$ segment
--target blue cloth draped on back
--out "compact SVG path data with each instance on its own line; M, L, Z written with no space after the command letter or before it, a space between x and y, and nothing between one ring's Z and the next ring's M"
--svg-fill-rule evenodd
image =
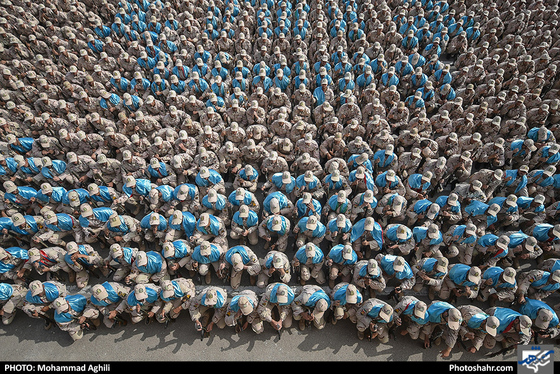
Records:
M69 308L78 313L82 313L87 305L87 298L79 293L74 295L69 295L64 298L69 303ZM67 323L72 321L74 316L69 312L61 312L55 311L54 318L57 323Z
M280 303L278 302L277 297L277 292L279 288L283 284L276 284L272 289L270 295L270 302L273 303L279 303L280 306L281 305L290 305L293 300L295 296L293 291L290 287L286 286L286 288L288 292L288 297L286 302L284 303Z
M143 266L138 266L138 269L143 272L151 274L155 274L161 271L163 263L163 257L159 252L151 251L146 252L147 258L147 264Z
M59 291L57 287L53 283L49 282L43 282L43 286L47 302L51 302L55 300L59 295ZM44 302L39 295L34 296L31 294L31 290L29 290L26 295L26 301L35 304L44 304Z
M241 256L243 264L246 264L250 261L250 257L246 250L244 246L240 245L239 245L232 247L226 252L225 256L225 260L231 265L233 265L231 259L232 256L237 253Z
M18 247L11 247L3 249L12 256L19 259L23 260L27 260L29 258L28 251L25 249ZM6 273L8 271L14 268L16 266L13 264L9 264L5 263L2 261L0 261L0 274Z
M127 298L127 303L132 307L136 306L137 305L142 305L145 303L152 303L156 301L159 297L159 292L149 287L145 287L148 297L144 300L143 301L139 301L136 297L134 289Z
M109 300L108 302L104 300L99 300L92 295L90 298L91 303L98 306L106 306L112 303L115 303L121 300L121 298L108 281L105 282L101 284L105 289L108 295L107 299Z

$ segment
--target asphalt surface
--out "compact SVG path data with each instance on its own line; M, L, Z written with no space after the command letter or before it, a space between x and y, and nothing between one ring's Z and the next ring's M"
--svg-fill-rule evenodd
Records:
M479 362L516 361L518 355L514 352L492 358L486 356L490 351L484 350L473 354L466 352L458 342L448 358L439 357L444 345L424 349L422 341L399 335L399 331L386 343L358 339L356 327L349 320L340 321L335 325L329 324L322 330L311 327L301 332L295 325L283 332L281 336L267 323L263 333L258 335L249 329L237 334L233 328L215 329L203 340L195 329L187 310L183 311L177 320L166 327L156 322L135 324L109 329L102 325L95 331L86 331L82 340L73 342L69 335L55 326L45 331L42 320L32 319L20 312L11 324L0 328L1 361L49 361L53 360L70 361L199 361L265 361L418 361L442 362L465 361ZM70 285L68 292L89 294L90 286L80 290ZM554 304L560 301L559 296L553 295L549 301ZM426 293L414 294L429 303ZM230 296L235 294L229 286L224 286ZM470 302L459 299L456 305ZM384 299L388 291L377 296ZM221 285L220 281L216 279L212 284ZM197 285L197 290L203 289L204 285ZM484 308L484 303L473 302ZM255 287L257 294L262 292ZM295 290L300 286L292 286Z
M73 342L69 335L54 326L48 331L44 330L42 321L29 318L20 313L11 325L2 327L0 334L3 361L48 361L52 360L73 361L174 361L178 360L197 361L250 361L494 361L517 361L516 353L491 358L485 357L485 351L471 354L463 350L459 344L452 350L450 357L444 359L439 356L442 346L424 349L421 341L416 341L398 334L385 345L377 341L358 340L355 326L350 321L342 321L334 325L327 325L322 331L312 328L301 332L294 325L280 336L269 326L265 326L265 331L258 335L249 330L236 334L233 328L212 331L209 337L201 339L186 312L166 328L157 322L147 325L143 323L112 329L101 326L98 330L86 332L81 340Z
M444 347L443 345L425 349L421 340L414 341L409 336L400 336L399 331L385 344L378 341L358 340L356 326L349 321L340 321L336 325L328 324L321 332L314 327L301 332L295 325L284 331L280 337L270 325L265 324L265 331L258 335L248 329L237 335L233 328L214 329L209 336L201 340L200 334L196 331L187 311L183 311L176 322L169 324L167 328L155 321L148 325L143 322L135 325L130 323L126 326L108 330L103 324L94 331L87 331L81 340L73 342L69 335L54 326L46 332L42 320L29 318L21 310L10 325L0 327L1 361L49 361L53 360L72 361L209 361L264 361L439 361L491 361L516 361L518 356L515 352L490 358L485 355L489 353L486 349L473 354L466 352L458 342L448 358L442 358L439 353ZM92 277L88 286L80 291L76 286L67 284L68 294L81 293L89 297L91 286L109 279L104 278L96 279ZM234 295L234 291L213 274L211 285L225 288L230 298ZM264 291L250 285L248 274L243 274L240 290L249 287L259 295ZM268 252L263 247L264 241L260 239L258 245L252 248L260 259ZM415 293L407 290L406 295L413 295L429 304L427 292ZM205 287L204 281L195 276L193 280L198 292ZM395 286L390 280L385 291L377 296L383 299ZM292 244L295 239L291 237L286 252L290 260L294 254ZM288 285L295 290L301 287L293 275ZM548 300L553 306L560 301L560 296L554 295ZM108 249L95 246L103 258L108 255ZM328 254L329 242L325 240L320 247ZM468 299L460 299L454 305L472 303ZM474 301L483 310L490 305ZM256 192L257 198L262 205L262 193ZM235 245L237 241L229 238L229 246ZM182 275L188 278L188 272L182 268ZM324 283L323 288L328 292L329 286ZM386 300L394 307L394 300ZM525 264L523 269L532 265ZM309 284L316 284L313 279Z

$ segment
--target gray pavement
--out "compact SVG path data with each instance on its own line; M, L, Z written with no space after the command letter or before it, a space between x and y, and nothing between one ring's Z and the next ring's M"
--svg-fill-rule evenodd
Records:
M143 322L136 325L129 324L124 327L109 329L102 325L95 331L86 332L83 339L73 342L69 335L54 326L45 332L42 320L32 319L20 312L11 325L0 327L0 344L2 348L1 361L48 361L52 360L71 361L209 361L260 361L429 361L436 362L471 361L476 362L517 361L516 352L491 358L486 356L486 350L473 354L466 352L458 342L447 359L439 357L442 345L425 349L420 341L415 341L406 336L400 336L399 332L385 344L376 341L358 340L356 326L347 320L333 324L328 324L322 331L312 328L300 332L295 325L284 331L281 337L267 324L263 333L258 335L249 330L236 334L233 328L216 329L207 337L202 340L189 316L185 310L174 323L169 324L167 328L156 322L147 325ZM425 294L416 294L421 299L430 302ZM555 303L560 301L555 294L550 301ZM225 285L229 295L233 295L231 288ZM89 286L80 292L88 295ZM70 293L79 291L69 286ZM457 303L469 303L466 299ZM387 292L378 296L384 298ZM485 305L475 301L480 307ZM204 287L198 284L197 289Z
M213 331L209 337L202 340L187 315L183 315L166 329L159 323L131 325L114 329L100 327L97 331L87 332L80 341L73 342L67 333L54 327L45 332L42 321L28 318L19 314L12 324L0 329L0 343L2 347L2 361L115 361L123 360L138 361L209 361L257 361L450 361L493 361L497 360L516 361L516 353L489 359L483 353L469 354L458 345L454 348L449 358L444 359L439 356L440 347L424 349L419 341L414 341L407 337L397 336L386 344L358 340L355 326L347 320L326 327L321 331L314 329L299 331L295 326L287 330L280 337L268 325L260 336L246 330L238 335L231 329Z
M214 361L425 361L517 361L516 352L493 358L486 357L487 350L473 354L467 352L457 343L448 358L440 358L439 353L444 346L425 349L421 341L415 341L407 336L400 336L398 330L395 337L385 344L376 341L358 340L356 326L347 320L334 325L328 324L322 331L312 328L301 332L295 325L285 331L280 338L270 325L266 325L263 333L258 335L249 330L236 334L233 328L215 329L208 338L201 340L187 311L183 311L176 322L170 324L167 328L156 322L147 325L143 322L136 325L129 324L123 328L107 329L103 324L95 331L86 332L83 339L73 342L69 335L54 326L48 331L43 330L43 320L31 319L20 311L11 325L0 327L0 345L2 349L1 361L48 361L52 360L73 361L117 361L121 360L136 361L208 361L210 357ZM108 280L91 278L90 284L80 291L75 285L67 285L69 294L81 293L89 297L92 285ZM230 297L236 293L228 285L224 285L213 273L212 285L224 287ZM259 296L263 290L250 286L248 275L244 273L240 289L252 288ZM258 257L263 258L267 251L263 247L263 239L253 249ZM295 252L291 249L294 238L290 238L286 253L291 260ZM195 276L194 281L198 291L205 287L204 281ZM395 286L390 282L385 291L377 296L383 299ZM406 291L429 303L426 292L416 293ZM297 277L293 277L289 284L296 291L300 286L297 282ZM560 301L560 296L553 295L549 301L553 306ZM104 258L109 250L95 247ZM459 299L455 305L470 303L468 299ZM328 244L325 240L321 246L324 252L328 252ZM483 310L489 305L475 301ZM257 198L262 201L263 195L257 191ZM231 247L237 241L229 239ZM188 272L183 269L183 276L188 277ZM387 300L391 305L395 305L394 300ZM321 285L328 292L330 287Z

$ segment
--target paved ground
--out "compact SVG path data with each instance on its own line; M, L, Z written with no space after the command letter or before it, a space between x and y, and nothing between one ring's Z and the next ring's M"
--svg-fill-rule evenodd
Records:
M440 358L439 353L441 348L437 346L425 350L420 341L414 341L407 336L400 336L398 332L388 343L382 344L377 341L358 340L355 325L345 320L334 325L328 324L322 331L312 328L301 332L295 326L285 331L280 338L270 326L266 324L264 333L258 335L249 330L236 334L233 329L215 330L202 341L186 311L178 320L167 327L156 322L147 325L143 323L109 330L102 325L98 330L87 332L81 341L73 342L69 336L54 326L48 331L44 330L42 321L29 318L21 312L11 325L0 328L0 344L2 348L1 360L32 361L66 360L71 361L117 361L121 360L140 361L172 361L176 360L203 361L211 360L216 361L325 361L448 361L517 361L516 353L490 358L486 357L487 351L471 354L465 351L458 343L448 358ZM419 298L429 302L425 294L417 294ZM551 302L560 302L559 297L553 295ZM225 286L226 290L231 294L231 287ZM88 294L89 287L80 292ZM464 304L468 300L458 300Z
M516 353L511 353L504 357L486 358L486 351L474 354L467 353L458 343L449 358L444 359L439 356L440 347L424 349L421 342L397 335L386 344L358 340L355 326L348 321L343 321L335 325L328 324L323 331L312 329L301 332L295 326L283 333L281 340L273 329L267 325L263 334L257 335L248 330L238 335L231 329L213 331L211 336L201 341L189 317L188 312L184 311L177 321L166 328L156 322L149 325L141 323L111 330L102 325L97 331L87 332L81 341L73 342L69 336L54 326L48 331L43 330L43 321L29 318L21 312L10 326L0 326L0 345L2 349L1 360L29 361L66 360L96 360L169 361L173 360L206 361L210 358L219 361L245 360L268 361L288 360L297 361L465 361L494 361L498 360L517 361ZM68 287L69 293L83 293L88 295L91 285L106 280L92 278L90 285L80 291L74 284ZM253 251L262 258L266 253L262 239ZM232 297L232 289L214 276L211 284L224 287ZM241 288L251 288L247 274L243 275ZM291 259L293 255L291 237L286 254ZM289 285L295 288L300 287L294 275ZM393 284L389 283L381 298L393 289ZM415 295L426 302L430 302L425 293ZM199 290L205 286L195 277L194 281ZM327 253L329 245L325 240L321 248ZM103 258L107 255L107 249L98 249ZM456 305L470 302L459 299ZM259 294L263 291L254 287L255 293ZM553 305L560 301L553 296ZM489 306L479 303L483 310ZM230 240L230 247L237 241ZM328 292L329 286L322 285ZM260 192L257 197L262 202Z
M42 322L22 316L9 325L0 329L0 343L2 347L2 360L33 361L67 360L72 361L116 361L120 360L147 361L159 360L164 361L182 360L195 361L244 361L248 360L261 361L412 361L486 361L499 360L516 361L516 354L512 353L503 358L499 356L493 359L485 358L483 353L469 354L458 345L447 360L438 356L439 348L423 349L420 342L399 336L385 344L357 340L355 327L347 320L334 325L329 325L322 331L311 329L302 332L293 327L283 333L281 338L268 326L262 334L257 335L250 331L245 331L237 335L230 329L214 332L207 338L201 341L190 320L185 315L166 329L158 323L133 325L118 329L101 328L96 331L87 333L81 341L72 342L68 334L59 330L55 326L48 331L44 331Z

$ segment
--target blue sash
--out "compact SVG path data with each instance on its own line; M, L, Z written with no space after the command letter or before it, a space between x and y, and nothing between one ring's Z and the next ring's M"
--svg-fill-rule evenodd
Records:
M549 328L553 327L557 327L560 322L556 312L549 305L542 301L533 299L525 298L525 303L523 303L519 310L520 313L528 316L534 321L538 317L538 313L541 309L545 309L549 310L552 314L552 319L549 323Z
M53 283L49 282L43 282L43 285L47 302L52 302L60 296L59 291L57 287ZM26 301L35 304L44 304L39 295L33 297L30 289L26 295Z
M442 323L441 316L447 310L455 308L454 306L448 303L443 301L439 301L432 304L428 307L428 322L437 323Z
M27 260L29 258L27 250L19 247L11 247L3 249L12 256L19 259L23 260ZM0 262L0 274L3 274L14 268L16 266L13 264L7 264L1 261Z
M522 314L509 308L501 307L497 307L494 312L494 316L497 317L500 322L500 324L497 330L497 335L502 334L506 329L514 320L522 315Z
M391 255L386 255L380 260L380 265L384 272L391 276L394 275L399 280L412 278L414 275L411 268L409 264L405 262L405 267L401 272L395 273L393 266L393 264L397 256Z
M0 283L0 301L6 301L11 297L13 293L13 286L7 283Z
M449 270L448 275L451 280L456 284L470 287L476 284L467 280L468 273L471 268L471 266L464 264L457 263Z
M485 313L475 313L469 320L467 324L468 327L476 330L480 330L481 328L481 324L490 316Z
M269 299L271 303L278 303L277 297L276 293L281 284L282 283L277 283L272 289L270 295L270 299ZM286 287L288 291L288 298L286 303L279 303L281 305L287 305L291 304L294 298L294 293L292 289L288 286L289 287Z
M159 292L149 287L145 287L148 296L144 301L140 301L136 299L135 293L134 289L127 298L127 302L129 306L133 307L137 305L142 305L145 303L152 303L156 301L159 297Z
M258 216L254 211L250 210L249 209L249 214L247 218L246 219L246 223L247 227L252 227L257 225L258 223ZM235 212L232 218L233 223L234 222L240 226L244 226L243 220L244 219L239 216L239 211Z
M70 308L76 312L79 313L83 312L87 304L87 299L84 295L76 294L74 295L69 295L64 298L68 303ZM64 312L60 313L55 310L54 318L57 323L67 323L72 321L74 316L69 312Z
M301 264L302 263L306 263L308 258L307 259L306 252L306 245L305 245L301 247L300 247L296 253L295 256ZM315 252L312 261L313 264L317 264L323 261L324 257L323 253L319 247L315 245Z
M90 298L91 303L97 306L106 306L110 304L113 304L121 300L121 298L118 294L113 288L108 281L105 282L101 284L105 289L106 290L108 295L107 299L110 301L108 302L104 300L99 300L92 295Z
M196 229L205 234L219 235L220 224L216 217L212 215L209 215L210 221L210 226L209 224L210 232L207 231L205 227L200 226L200 219L198 220L196 225Z
M164 297L162 294L161 299L164 301L168 302L173 300L182 298L185 294L184 293L181 289L179 285L175 280L171 280L173 287L174 294L173 295L169 297Z
M279 231L275 231L272 229L273 217L269 217L267 221L267 228L272 232L276 232L280 235L284 235L286 233L287 227L286 220L284 217L280 217L282 221L281 227Z
M232 247L226 252L225 256L225 260L231 265L233 265L232 261L231 260L232 255L237 253L241 256L243 264L247 264L250 260L250 256L249 255L244 247L244 246L239 245L237 246Z
M549 272L545 272L545 273L542 278L531 283L531 287L532 286L541 290L550 291L554 291L559 289L560 287L560 283L556 283L550 284L547 283L549 278L551 275Z
M316 305L316 303L320 300L324 300L326 301L329 308L330 308L331 304L331 302L330 298L325 291L321 289L316 291L312 294L304 305L308 307L312 307Z
M145 273L151 274L155 274L162 270L162 266L163 258L159 252L152 251L148 251L147 253L146 251L147 259L147 264L143 266L138 266L139 270Z
M217 309L223 307L224 304L226 300L226 298L222 293L217 290L217 300L216 304L212 306L212 307ZM205 306L206 306L206 294L204 294L201 299L201 304Z
M356 263L358 259L356 254L353 250L352 253L352 259L348 260L343 259L342 255L343 255L344 244L339 244L332 247L328 254L328 257L334 261L336 263L344 265L348 265Z
M352 226L350 241L352 243L359 239L365 232L365 218L363 218ZM379 248L383 248L383 232L380 225L376 222L374 222L374 226L371 234L374 239L378 244Z
M497 285L500 279L500 275L503 273L504 269L498 266L493 266L485 270L481 278L485 280L492 279L492 283L491 286L494 286L493 287ZM507 283L503 283L499 285L499 288L515 288L517 281L513 284Z
M237 295L232 298L229 304L230 309L234 312L236 313L238 312L240 308L238 302L239 302L239 298L245 295L239 294L241 295ZM252 307L254 307L255 306L253 301L250 297L246 297L247 301L248 300Z
M217 247L213 244L210 244L211 248L211 252L209 256L204 256L200 254L200 245L199 245L195 247L192 255L192 259L200 263L204 264L208 264L219 260L221 254Z
M339 301L339 305L343 306L346 305L346 290L348 286L349 285L344 285L341 287L334 293L333 298L334 301ZM358 290L357 292L357 304L361 303L363 299L362 295Z

